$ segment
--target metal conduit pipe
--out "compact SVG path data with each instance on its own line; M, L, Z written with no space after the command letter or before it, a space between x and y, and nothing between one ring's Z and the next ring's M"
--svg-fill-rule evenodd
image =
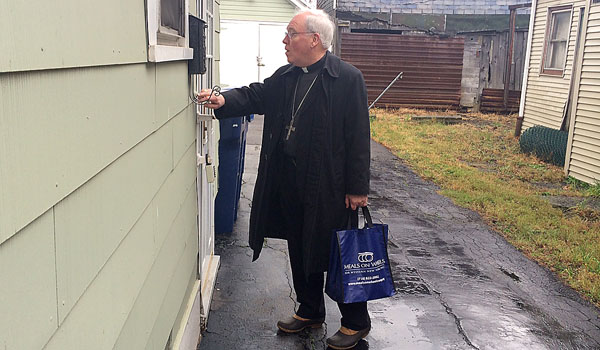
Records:
M531 10L529 24L529 28L527 44L526 51L525 64L520 102L519 112L516 123L515 132L515 137L519 137L521 133L522 126L524 117L524 113L525 99L527 86L529 75L530 67L531 51L534 25L536 13L537 4L537 0L533 0L531 6Z

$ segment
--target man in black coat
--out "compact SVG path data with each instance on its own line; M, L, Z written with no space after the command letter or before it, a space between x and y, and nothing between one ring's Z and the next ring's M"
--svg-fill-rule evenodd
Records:
M323 288L324 274L328 267L331 235L334 230L345 227L347 219L347 208L366 207L369 188L370 136L366 86L360 71L327 51L331 44L334 26L327 14L319 10L306 10L295 16L290 22L283 42L289 64L280 68L262 83L228 91L218 96L210 95L210 90L203 90L199 96L219 119L254 114L265 114L259 167L252 203L249 233L249 243L254 252L254 260L259 257L265 237L287 239L295 292L300 306L293 316L278 322L277 327L285 333L296 333L308 327L317 328L324 322L325 312ZM326 341L334 349L353 348L370 331L370 320L367 309L367 302L347 304L338 303L342 316L340 331Z

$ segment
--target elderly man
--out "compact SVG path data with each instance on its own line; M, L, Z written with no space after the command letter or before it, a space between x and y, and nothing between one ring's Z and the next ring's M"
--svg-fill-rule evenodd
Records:
M294 286L299 306L294 315L277 323L278 328L284 333L296 333L308 327L319 328L325 319L324 292L324 273L328 266L331 236L333 231L345 227L348 209L366 206L369 187L370 133L366 89L361 72L327 51L331 44L334 26L327 14L319 10L305 10L296 15L289 23L283 42L289 64L280 68L264 82L229 91L219 96L210 96L210 90L203 90L199 97L210 108L214 108L217 119L252 114L264 114L264 128L258 173L252 204L249 233L249 243L254 252L254 260L259 257L265 237L287 239ZM367 302L348 304L338 303L342 316L340 330L326 341L333 349L350 349L370 331L370 320L367 309Z

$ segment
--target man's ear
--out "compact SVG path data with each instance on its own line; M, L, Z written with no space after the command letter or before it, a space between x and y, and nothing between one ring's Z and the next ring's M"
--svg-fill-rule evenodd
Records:
M320 37L319 33L315 33L314 37L313 35L313 40L311 44L312 47L315 47L320 44ZM312 45L313 44L315 45Z

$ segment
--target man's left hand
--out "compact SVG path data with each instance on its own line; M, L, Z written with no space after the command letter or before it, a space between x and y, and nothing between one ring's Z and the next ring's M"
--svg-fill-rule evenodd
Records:
M366 195L356 195L346 194L345 198L345 202L346 208L352 207L352 210L356 210L359 207L363 207L367 206L368 202L368 196Z

